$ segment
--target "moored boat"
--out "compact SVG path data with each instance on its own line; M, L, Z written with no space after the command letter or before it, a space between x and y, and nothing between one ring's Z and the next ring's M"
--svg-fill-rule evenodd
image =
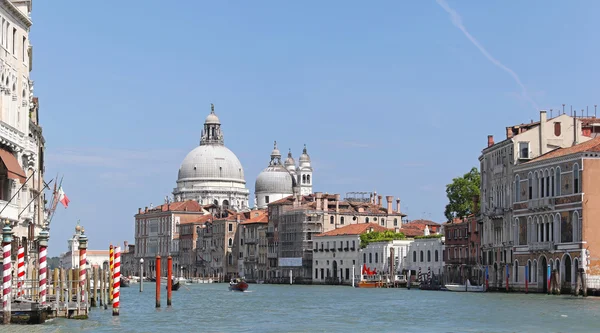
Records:
M445 288L450 291L459 292L483 292L484 290L484 286L475 286L471 285L470 281L467 279L467 283L465 284L456 284L452 283L448 284L445 284Z
M173 281L171 287L172 291L176 291L179 290L179 289L181 285L179 281ZM168 291L168 285L167 285L165 287Z
M241 278L236 278L238 279L232 279L229 284L229 290L232 291L240 291L242 292L248 289L248 284L245 280Z
M120 283L120 287L130 287L130 279L126 277L122 276L121 275Z

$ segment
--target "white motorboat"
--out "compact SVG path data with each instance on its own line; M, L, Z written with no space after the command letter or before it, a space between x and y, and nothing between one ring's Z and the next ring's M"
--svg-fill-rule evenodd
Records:
M483 292L484 290L484 285L478 286L471 285L470 281L467 278L467 284L456 284L452 283L448 284L445 284L445 288L450 291L459 292Z

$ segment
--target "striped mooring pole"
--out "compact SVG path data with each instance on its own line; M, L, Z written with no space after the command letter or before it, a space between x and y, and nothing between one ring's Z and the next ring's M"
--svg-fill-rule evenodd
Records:
M86 271L87 257L86 259L87 241L88 241L87 237L84 233L84 229L82 228L78 239L79 243L79 262L80 260L79 269L80 287L81 303L83 304L87 301L85 297L86 290L85 286L86 280L86 275L87 269Z
M11 314L11 290L12 284L11 275L12 271L11 252L11 245L13 237L12 236L13 234L11 226L11 222L7 219L4 224L5 224L2 230L3 237L2 238L3 262L3 324L10 324Z
M24 296L23 289L25 276L24 259L24 248L23 246L19 246L17 252L17 298L20 298Z
M113 295L113 299L112 303L113 307L113 316L119 316L120 296L120 264L121 260L120 255L121 250L119 246L116 246L114 253L114 262Z
M45 226L40 233L38 237L39 249L39 285L40 289L39 293L40 299L40 305L46 305L46 297L47 275L47 250L49 235L48 231Z

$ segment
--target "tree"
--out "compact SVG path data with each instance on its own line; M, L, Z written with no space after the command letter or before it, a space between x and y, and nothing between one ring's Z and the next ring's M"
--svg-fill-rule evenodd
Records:
M475 196L479 197L480 191L481 176L477 168L473 167L469 172L460 177L454 178L451 183L446 186L446 192L449 203L446 205L444 214L448 221L452 221L455 218L464 218L470 214L474 213L473 200Z

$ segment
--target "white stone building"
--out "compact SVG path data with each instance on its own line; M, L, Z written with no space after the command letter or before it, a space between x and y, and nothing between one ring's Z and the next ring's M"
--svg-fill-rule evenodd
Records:
M263 170L257 177L255 184L255 204L258 209L266 209L268 204L297 193L304 195L312 194L312 186L313 182L312 175L313 171L310 159L305 146L302 154L300 158L300 163L297 167L290 150L283 166L281 162L281 154L277 147L277 142L275 142L273 151L271 153L271 159L268 167Z
M67 269L79 268L80 264L79 251L79 236L84 232L81 226L78 224L75 229L75 232L71 239L68 240L68 250L66 253L62 253L59 258L60 262L60 268ZM110 255L108 248L107 250L86 250L87 268L100 267L98 268L108 267Z
M38 99L33 97L33 81L29 80L32 64L32 48L29 42L29 34L32 23L30 15L32 0L0 1L0 167L0 218L11 220L14 234L13 249L16 253L18 245L25 247L25 257L28 277L31 269L36 265L37 249L33 240L39 233L45 222L43 184L44 140L38 117L39 106Z
M397 275L402 272L402 265L406 259L410 244L415 240L412 239L407 239L403 240L398 240L369 243L364 249L361 250L362 255L360 268L365 266L372 271L375 270L379 273L386 274L390 274L390 258L392 254L392 248L394 255L394 275ZM357 271L358 275L362 271Z
M422 274L427 274L430 270L432 274L440 275L443 271L444 263L445 237L441 236L440 237L430 238L417 238L409 246L407 255L404 259L402 267L406 275L410 271L413 278L420 272ZM426 236L430 233L426 232Z
M249 191L246 187L243 168L237 156L224 145L224 137L219 118L215 114L213 105L211 105L211 113L207 116L201 135L200 145L193 149L185 158L179 170L177 186L173 191L175 201L196 200L202 205L215 204L226 209L233 209L238 211L247 210L248 206Z
M511 264L514 260L514 250L516 243L517 225L513 218L512 205L514 201L514 187L515 181L513 168L518 165L529 161L554 149L569 147L575 143L590 140L590 137L582 136L582 121L565 114L549 119L545 111L540 111L540 121L527 124L506 127L506 139L495 144L492 136L488 136L488 145L479 156L481 177L480 199L482 220L482 264L489 267L489 281L490 287L502 288L505 280L507 266L512 271Z

